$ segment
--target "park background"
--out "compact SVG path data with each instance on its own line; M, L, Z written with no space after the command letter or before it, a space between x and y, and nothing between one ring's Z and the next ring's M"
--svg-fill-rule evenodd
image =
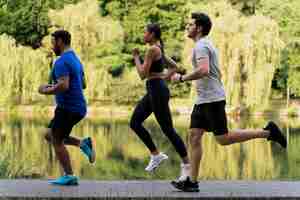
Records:
M219 51L220 66L227 96L227 107L230 129L243 128L263 128L269 119L276 121L282 128L288 140L288 150L282 150L278 145L262 140L258 140L226 147L218 146L211 134L205 135L203 144L205 152L201 166L200 179L287 180L298 180L300 176L298 168L300 161L297 145L300 141L299 101L300 91L300 0L98 0L0 0L0 142L2 149L0 155L0 178L43 178L60 175L60 170L52 149L44 140L42 134L53 114L54 102L52 97L39 95L36 90L40 84L48 82L49 74L54 56L50 49L50 33L62 27L72 33L72 46L81 58L84 65L87 82L86 95L89 107L88 115L72 133L80 137L92 136L96 142L97 162L91 166L78 149L70 148L75 173L83 179L173 179L179 174L180 159L152 116L144 124L151 131L155 142L171 158L154 174L147 174L144 170L149 158L149 152L128 126L131 113L136 103L145 92L145 82L140 80L135 69L131 52L134 47L139 47L143 53L146 47L143 42L144 26L151 22L157 22L161 24L167 54L179 63L182 70L192 71L190 59L193 42L185 36L185 25L192 11L200 11L208 13L214 23L210 36ZM176 84L168 83L172 97L170 102L175 126L181 136L185 139L188 133L189 117L195 95L192 83Z

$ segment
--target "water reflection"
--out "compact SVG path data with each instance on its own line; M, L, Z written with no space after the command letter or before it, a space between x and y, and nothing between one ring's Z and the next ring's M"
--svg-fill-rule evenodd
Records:
M147 174L144 170L148 160L148 151L128 126L128 120L115 118L104 119L86 118L74 129L72 134L81 137L92 136L96 142L97 161L92 166L77 148L69 147L74 171L82 179L99 179L103 180L120 179L172 179L178 175L180 159L167 139L161 132L154 120L150 119L146 122L146 126L152 134L155 142L160 149L168 154L170 158L155 174ZM204 154L201 165L200 174L200 179L243 179L266 180L275 179L279 180L286 179L297 180L300 176L298 166L300 159L297 146L300 142L300 121L291 119L281 119L275 116L271 116L283 129L287 135L289 142L287 151L282 150L277 144L272 144L262 139L224 147L217 144L211 134L205 134L203 144ZM0 177L5 178L16 178L20 177L41 178L57 176L61 173L52 148L45 141L42 134L44 129L48 124L49 118L43 118L36 116L26 117L25 114L16 116L2 116L0 123L0 142L2 149L0 155ZM262 117L248 117L239 119L230 118L229 123L229 129L244 128L262 128L268 120ZM173 117L176 128L183 138L186 138L189 121L189 116Z

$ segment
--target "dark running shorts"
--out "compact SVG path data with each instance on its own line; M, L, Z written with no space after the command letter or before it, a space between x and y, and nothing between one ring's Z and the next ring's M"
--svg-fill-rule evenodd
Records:
M55 137L59 137L59 139L63 139L68 138L74 126L75 125L85 117L77 113L70 112L64 109L57 107L56 106L54 118L51 120L49 126L48 124L48 128L51 128L53 132L58 132L59 134L60 135L54 134ZM59 130L60 131L55 131L55 130Z
M190 128L198 128L203 129L209 132L213 132L215 136L216 135L221 135L226 134L228 133L227 122L225 107L226 102L224 100L222 101L215 102L196 105L195 104L191 115L191 121Z

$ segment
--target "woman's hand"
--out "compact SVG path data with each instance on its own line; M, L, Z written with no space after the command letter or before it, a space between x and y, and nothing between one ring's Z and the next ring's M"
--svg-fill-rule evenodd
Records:
M180 80L182 77L182 75L178 73L174 73L171 77L171 81L175 83L181 82L180 81Z
M139 54L139 49L138 48L134 48L132 51L133 56L135 57L139 57L140 53Z

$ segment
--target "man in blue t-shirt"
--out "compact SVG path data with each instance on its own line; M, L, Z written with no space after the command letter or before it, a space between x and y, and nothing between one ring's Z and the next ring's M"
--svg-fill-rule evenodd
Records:
M71 34L64 30L58 30L52 34L52 48L57 57L59 56L54 63L51 74L51 79L54 84L44 84L39 87L39 93L46 95L55 95L56 105L55 114L48 127L49 128L45 136L46 140L51 143L54 147L56 155L65 173L63 176L50 182L51 184L66 185L77 185L78 181L77 177L73 175L73 172L68 152L64 144L71 145L79 147L88 158L91 163L95 162L95 152L93 148L92 141L90 137L82 139L70 136L73 126L83 119L85 117L87 110L86 101L83 92L83 88L85 88L84 74L83 67L79 59L70 47L71 41Z

